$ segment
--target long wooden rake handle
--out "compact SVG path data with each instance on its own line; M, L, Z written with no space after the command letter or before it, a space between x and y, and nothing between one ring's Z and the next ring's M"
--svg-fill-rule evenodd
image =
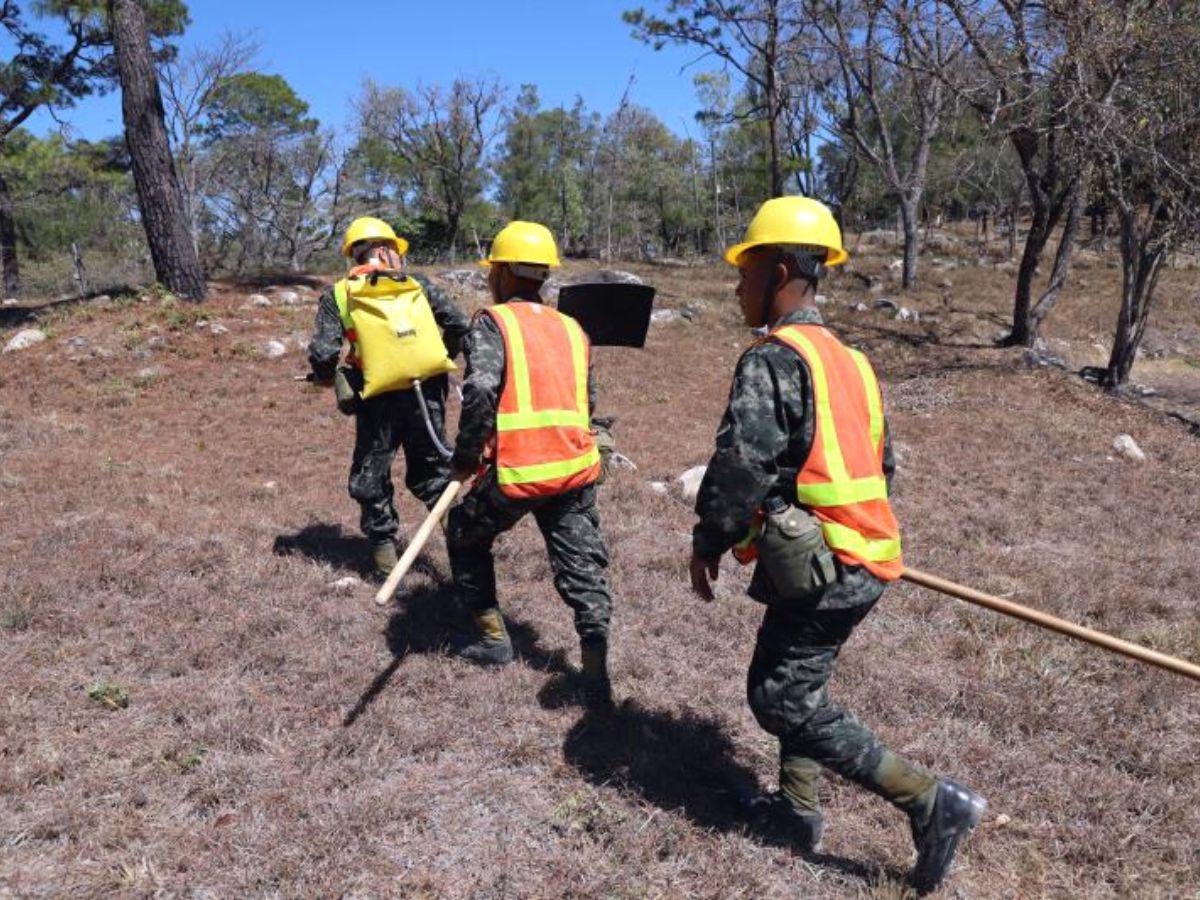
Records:
M907 581L956 598L1030 623L1192 679L1200 682L1200 666L1176 657L1170 656L1022 605L966 587L928 573L906 567L901 577Z
M411 568L436 527L457 498L465 482L451 481L411 540L395 568L390 574L375 596L375 603L381 607L389 603L399 584Z

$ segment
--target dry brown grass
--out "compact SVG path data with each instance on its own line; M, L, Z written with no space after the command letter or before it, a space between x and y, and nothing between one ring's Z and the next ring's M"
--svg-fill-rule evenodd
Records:
M218 336L153 303L57 314L51 343L0 361L0 684L0 894L49 895L536 897L895 897L911 851L902 819L874 798L831 782L827 856L808 861L746 829L732 795L747 782L773 780L774 749L746 710L742 685L760 609L740 595L746 573L724 569L720 603L698 604L684 586L692 513L679 497L656 497L644 484L705 461L735 359L747 340L732 311L727 270L641 270L660 285L666 305L704 301L698 321L655 326L647 351L598 350L602 403L640 472L622 474L601 493L617 598L613 668L624 707L610 724L587 717L574 701L575 637L532 526L523 523L500 547L501 588L523 661L499 673L475 670L442 653L460 619L446 587L444 550L436 545L396 609L378 614L366 586L342 595L328 586L363 563L354 505L343 492L352 432L325 395L291 381L303 354L267 361L256 346L307 329L312 308L243 310L240 292L224 288L208 308L231 332ZM845 309L866 294L847 278L829 287L833 324L871 351L885 377L901 460L898 503L911 563L1198 660L1196 592L1200 443L1156 412L1102 395L1069 374L1023 369L1019 353L982 347L1003 324L1009 276L969 266L903 300L925 314L917 325ZM1200 769L1195 750L1200 700L1194 685L907 586L892 590L845 651L834 692L902 751L981 790L992 805L945 894L960 897L1195 896L1200 878ZM1087 300L1091 278L1111 297L1114 272L1096 265L1063 301L1049 335L1084 351L1091 336L1106 333L1111 303ZM1181 271L1167 280L1165 331L1197 352L1194 286ZM1107 458L1115 433L1131 432L1151 456L1140 468ZM111 357L66 347L79 334ZM127 690L128 707L103 702L108 688ZM889 257L869 254L862 266L880 272ZM416 524L417 504L405 497L406 523ZM134 358L157 335L167 345Z

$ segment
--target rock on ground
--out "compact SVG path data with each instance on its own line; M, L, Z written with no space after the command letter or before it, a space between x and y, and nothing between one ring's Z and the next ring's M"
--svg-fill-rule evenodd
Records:
M270 340L264 346L264 352L267 357L273 359L281 357L286 354L287 348L285 344L278 340Z
M47 337L46 333L39 328L22 329L13 336L0 352L7 353L23 350L45 341Z
M667 494L669 489L667 483L660 481L651 481L647 483L648 489L652 492L659 495L663 495Z
M699 488L707 470L707 466L702 465L690 468L681 474L677 480L680 486L684 498L688 500L694 500L698 494Z
M484 291L488 289L487 276L482 267L472 269L458 269L440 273L436 276L439 280L456 287Z
M273 305L271 299L262 294L254 294L249 297L248 301L251 306L261 308L267 308Z
M1136 442L1133 437L1127 434L1122 434L1117 436L1113 443L1113 451L1119 456L1133 462L1145 462L1147 458L1146 455Z
M587 274L576 280L573 284L630 284L639 285L644 284L643 280L636 275L625 271L601 269Z

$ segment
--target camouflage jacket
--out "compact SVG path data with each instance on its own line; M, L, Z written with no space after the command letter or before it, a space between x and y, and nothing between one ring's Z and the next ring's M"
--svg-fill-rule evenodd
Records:
M345 335L341 319L331 285L319 298L314 327L314 334L308 349L310 366L316 380L326 381L334 376L341 353ZM453 359L459 354L463 339L470 327L470 320L444 291L430 284L428 280L419 276L410 276L422 287L430 304L435 320L441 329L448 356Z
M795 351L771 340L754 344L739 360L731 389L729 403L716 436L716 447L697 496L696 511L700 519L693 531L694 554L705 559L717 559L746 535L758 510L773 496L796 503L795 481L811 450L815 424L813 393L808 365ZM791 324L823 324L817 309L807 308L784 315L773 327ZM885 423L884 472L890 484L894 471L894 458Z
M499 327L491 316L477 314L463 344L466 368L462 389L462 408L452 466L456 469L468 470L476 468L481 461L486 446L495 431L499 401L503 389L506 364L504 339ZM589 366L588 387L589 411L594 417L596 405L596 393L594 375Z

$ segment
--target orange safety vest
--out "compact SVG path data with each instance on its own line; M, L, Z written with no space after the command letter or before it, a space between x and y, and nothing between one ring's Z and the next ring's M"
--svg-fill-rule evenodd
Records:
M863 566L884 582L898 579L903 571L899 526L891 508L882 464L884 448L884 419L882 397L876 375L864 354L843 344L824 326L813 324L793 324L776 329L768 338L791 348L803 358L810 371L814 401L815 425L811 450L797 477L797 500L820 521L826 544L844 563Z
M501 493L513 499L531 499L559 495L594 483L600 475L600 456L591 427L588 393L589 343L580 325L570 317L535 302L512 301L480 311L495 321L503 336L505 347L505 380L498 407L494 460Z

